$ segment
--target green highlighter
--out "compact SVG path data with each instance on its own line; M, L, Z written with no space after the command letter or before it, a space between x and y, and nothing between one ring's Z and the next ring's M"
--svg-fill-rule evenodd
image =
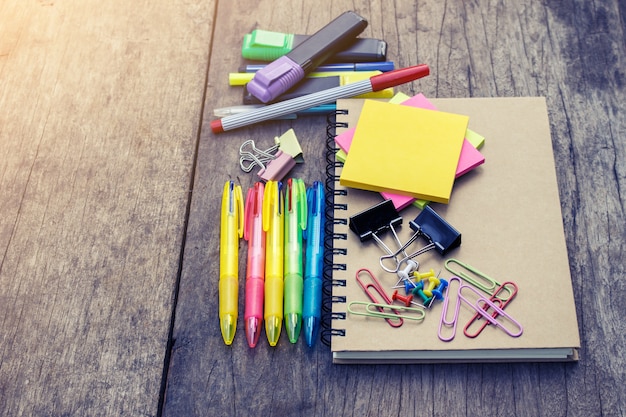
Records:
M294 48L306 40L310 36L306 35L289 34L257 29L248 34L244 35L242 50L242 55L245 59L261 61L273 61L288 53ZM334 55L326 61L327 63L362 62L374 62L385 61L386 57L387 45L385 41L371 38L357 38L348 48Z

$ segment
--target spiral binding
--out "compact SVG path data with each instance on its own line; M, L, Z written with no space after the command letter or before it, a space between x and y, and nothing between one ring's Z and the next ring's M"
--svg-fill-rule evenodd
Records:
M347 205L335 203L335 196L345 196L347 192L345 189L335 189L340 177L336 173L336 169L342 166L341 162L336 161L335 155L339 148L335 145L336 128L348 128L347 123L336 121L336 116L348 114L348 110L339 110L327 116L326 141L326 179L325 184L326 206L325 239L324 243L325 251L322 312L322 323L321 340L325 345L330 346L332 336L345 336L345 330L332 328L332 320L345 320L346 312L333 312L333 303L346 303L346 297L333 295L333 287L346 287L346 279L335 279L333 275L334 271L344 271L347 267L345 263L335 263L336 256L347 256L347 249L343 247L337 247L335 243L347 239L347 235L343 233L335 233L335 225L347 225L347 218L335 217L336 213L342 210L347 210Z

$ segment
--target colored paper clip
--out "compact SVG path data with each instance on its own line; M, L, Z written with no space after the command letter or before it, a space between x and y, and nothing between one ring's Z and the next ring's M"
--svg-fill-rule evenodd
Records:
M386 305L392 305L392 300L385 292L382 286L370 270L363 267L356 272L356 280L357 282L369 298L373 304L381 304L381 302L371 290L375 291L382 299ZM399 315L397 310L392 310L392 316L385 318L389 325L395 328L402 326L403 322L403 318ZM361 278L361 274L367 274L371 282L366 284ZM383 308L378 308L381 313Z
M461 278L472 285L490 295L494 295L496 293L503 293L503 295L496 297L503 301L512 298L514 290L510 288L513 285L504 285L473 267L454 258L451 258L445 261L445 268L454 275ZM455 264L461 267L463 270L459 271L452 268L449 264Z
M508 314L503 311L502 306L499 306L500 301L493 301L484 297L484 295L472 286L464 283L459 277L452 277L449 281L448 290L444 299L438 333L439 339L443 341L448 342L454 339L456 332L461 302L465 303L474 310L480 316L486 320L486 324L473 336L469 335L464 331L466 337L476 337L487 324L492 324L498 327L511 337L519 337L523 331L521 324ZM452 319L448 319L448 311L450 300L456 292L456 299ZM500 321L496 320L499 315L518 329L512 331ZM462 294L464 290L472 292L477 300L472 301ZM443 327L451 328L451 334L447 336L443 336ZM454 281L459 283L458 289L455 293L451 288ZM475 320L473 317L470 323Z
M503 309L493 302L472 286L463 283L459 288L458 293L458 297L473 308L478 313L491 324L492 324L504 331L507 334L512 337L518 337L523 333L523 329L520 323L507 313ZM512 324L518 329L514 331L510 330L500 321L495 319L499 316ZM473 302L466 298L463 294L463 290L470 291L477 297L477 301ZM488 312L490 307L497 314L494 316Z
M448 342L454 339L456 332L461 300L458 296L458 291L452 291L452 283L454 282L458 283L459 288L462 283L461 279L457 277L453 277L449 279L446 294L443 301L440 321L438 331L438 336L440 340ZM451 320L447 318L450 299L454 294L455 298L454 312ZM444 336L443 328L451 329L451 334L447 336Z
M386 200L350 217L349 222L350 229L358 235L361 242L373 239L390 257L393 252L378 236L389 230L391 230L396 241L401 248L402 244L395 229L402 224L402 218L393 204L392 200ZM398 251L396 255L404 251Z
M410 239L395 252L380 257L380 265L385 271L395 273L399 271L403 263L413 258L430 250L435 249L440 255L444 255L461 244L461 234L433 210L430 206L426 206L414 220L409 222L409 226L415 232ZM398 259L398 255L403 252L414 242L421 237L426 238L427 245L408 255L405 254L405 258ZM390 260L395 261L395 266L391 268L384 264Z
M262 167L257 174L262 180L267 181L273 180L274 181L281 181L296 164L295 159L290 155L279 150L276 154L274 159L266 166Z
M393 319L398 318L417 321L422 321L425 317L425 313L423 309L418 307L409 307L402 305L390 305L379 303L375 303L360 301L353 301L348 304L348 312L352 314L378 318ZM364 311L359 311L352 308L356 305L366 306L365 307ZM398 314L398 312L402 312L417 313L415 314ZM384 312L385 308L392 312Z
M304 163L303 151L295 133L293 129L289 129L289 130L279 137L278 136L274 138L275 144L278 145L278 149L284 153L289 155L298 163Z
M514 298L518 291L518 288L516 284L512 282L505 282L496 290L489 300L503 310L510 301ZM465 325L464 331L465 337L474 338L478 336L486 326L490 324L490 322L486 320L481 321L482 315L481 313L477 312L471 320ZM505 300L498 299L498 294L503 290L509 291L508 286L513 288L511 295ZM474 323L479 323L477 330L473 333L470 332L470 328ZM495 320L499 314L496 310L491 315ZM490 313L490 307L485 305L483 308L487 313Z

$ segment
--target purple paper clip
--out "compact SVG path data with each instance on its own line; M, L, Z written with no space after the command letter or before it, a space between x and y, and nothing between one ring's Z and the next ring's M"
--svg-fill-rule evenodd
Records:
M518 289L517 285L512 282L505 282L499 286L490 298L490 301L497 305L502 309L514 298L517 293ZM464 329L464 334L470 338L474 338L478 336L486 326L490 324L490 322L485 320L481 322L480 319L483 315L478 311L466 325ZM475 323L479 323L478 329L474 333L470 333L469 328ZM508 298L503 300L499 295L501 291L506 291ZM495 311L490 315L495 319L498 317L499 313ZM487 313L491 313L489 306L483 306L483 308Z
M463 283L459 288L458 293L458 297L473 308L478 313L491 324L492 324L501 329L507 334L512 337L518 337L522 334L523 329L520 323L507 313L499 306L473 287ZM500 316L512 323L516 326L518 330L514 332L510 330L501 322L495 319ZM477 301L474 303L463 296L463 290L466 289L474 293L477 297ZM487 311L491 308L494 312L493 314Z
M448 280L448 284L442 307L441 317L438 330L438 336L440 340L447 342L453 340L455 336L461 302L461 298L459 296L459 291L455 292L451 291L453 282L458 282L459 286L459 290L462 283L461 279L457 277L453 277ZM456 301L453 316L451 320L447 320L449 302L452 294L456 294ZM444 336L442 331L444 327L451 328L451 336Z

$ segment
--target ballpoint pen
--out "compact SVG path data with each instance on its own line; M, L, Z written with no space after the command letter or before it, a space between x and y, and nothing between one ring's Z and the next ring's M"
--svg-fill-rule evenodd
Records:
M261 332L261 325L263 318L263 312L265 265L265 233L262 222L262 214L264 187L263 182L257 182L248 190L244 212L245 217L244 232L244 238L248 243L244 318L246 338L251 349L256 346Z
M307 212L306 189L304 183L301 179L289 178L285 191L285 214L284 279L284 312L286 332L291 343L296 343L300 333L302 318L303 290L302 233L307 224Z
M221 211L220 256L219 303L220 327L225 344L230 345L235 337L238 309L238 254L239 240L243 235L243 198L241 188L232 181L227 181L224 186Z
M317 337L321 320L322 288L322 281L324 250L325 197L323 183L316 180L311 187L307 189L307 205L308 209L307 224L304 234L306 241L306 253L304 283L303 313L302 317L303 323L303 331L306 343L309 347L313 346Z
M263 219L263 228L266 233L265 291L264 315L266 334L270 346L277 346L281 330L283 315L283 263L284 221L284 197L282 191L282 183L275 181L267 181L265 186L262 215Z

